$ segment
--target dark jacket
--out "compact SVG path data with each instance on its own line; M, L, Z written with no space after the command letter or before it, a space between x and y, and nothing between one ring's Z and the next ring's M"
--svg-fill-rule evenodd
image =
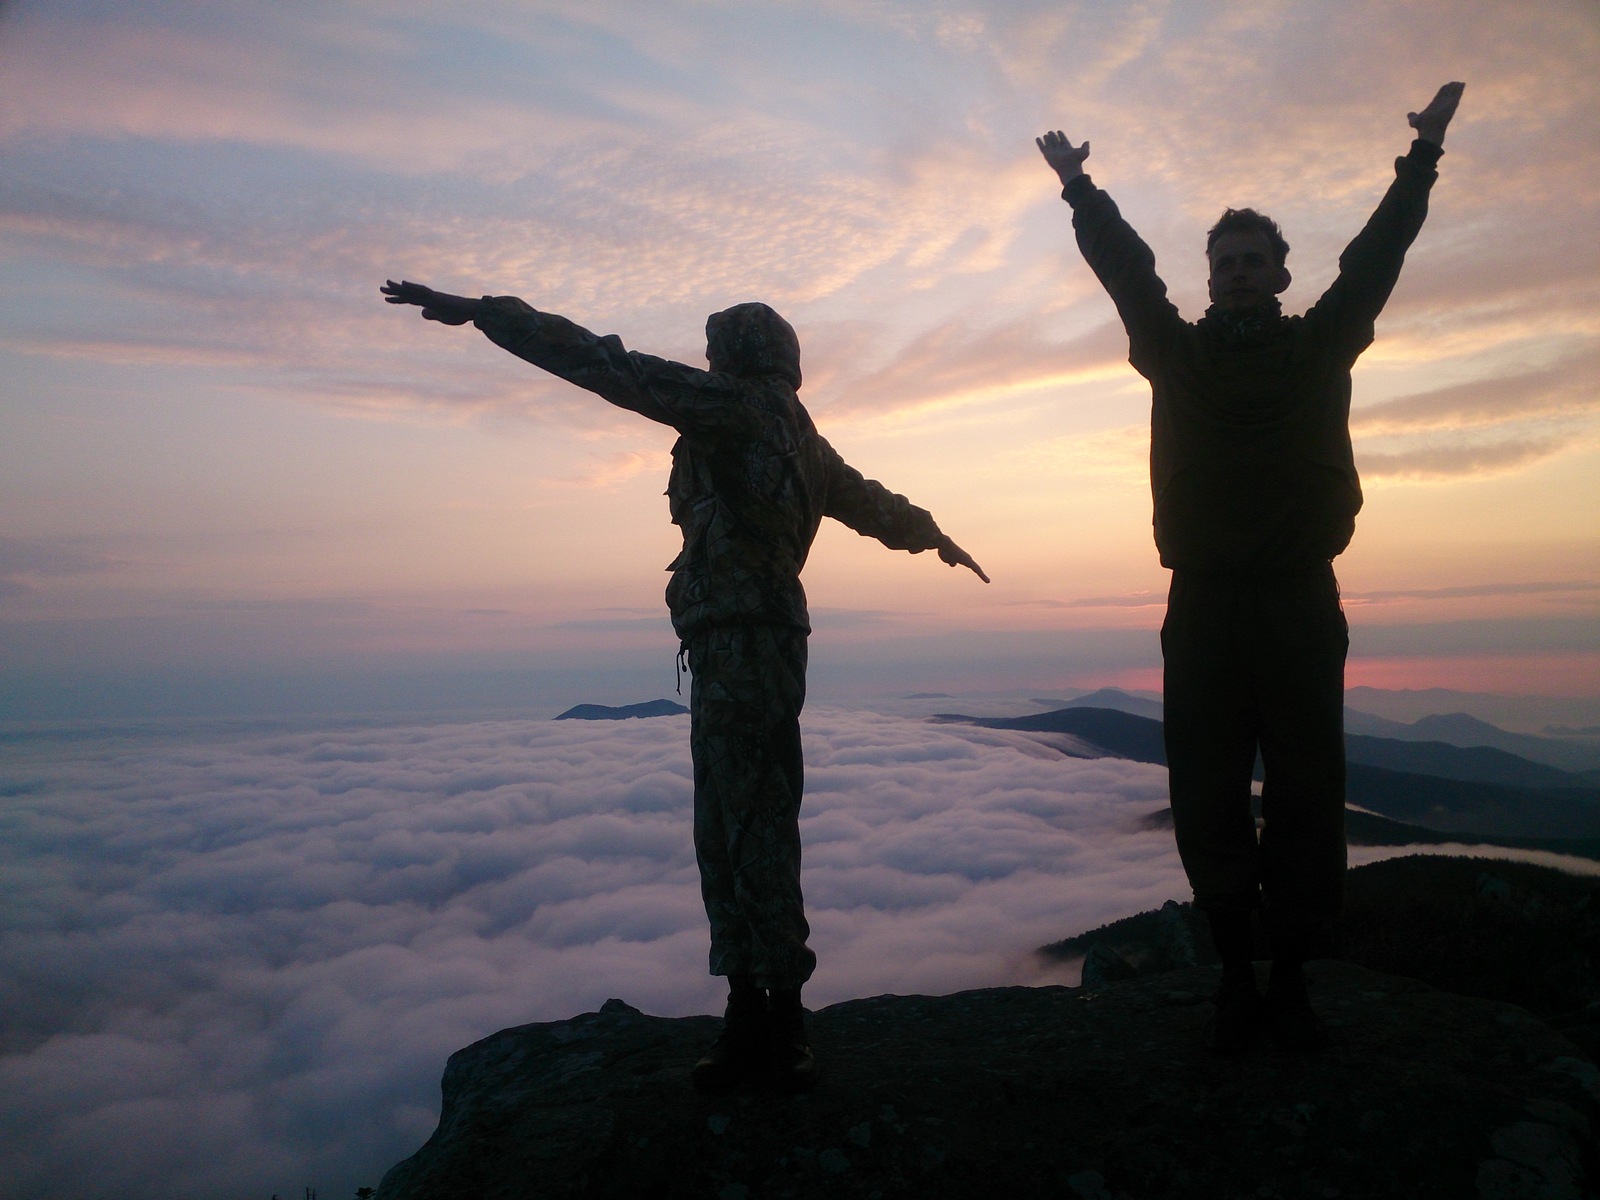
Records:
M515 297L485 297L474 322L495 344L615 404L672 427L679 433L667 493L672 521L683 529L684 547L672 564L666 599L680 639L709 624L769 623L811 629L799 576L824 515L894 548L915 552L936 547L941 532L929 513L848 466L816 429L796 393L800 385L799 346L791 326L764 304L743 304L713 315L706 324L710 371L626 350L616 336L598 336L560 316L535 310Z
M1398 278L1404 256L1424 221L1440 147L1418 140L1396 164L1396 178L1365 227L1341 255L1339 276L1307 314L1288 318L1272 310L1255 330L1240 334L1213 307L1199 323L1185 322L1168 299L1151 251L1121 216L1113 200L1083 175L1064 188L1081 252L1111 296L1129 335L1129 362L1152 383L1151 467L1155 537L1163 566L1246 573L1303 569L1332 559L1349 544L1362 499L1348 428L1352 365L1373 339L1375 321Z

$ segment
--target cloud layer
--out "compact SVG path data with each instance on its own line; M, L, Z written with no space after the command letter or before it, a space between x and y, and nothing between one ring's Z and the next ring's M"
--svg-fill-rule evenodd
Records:
M612 723L508 721L442 725L351 723L319 729L292 723L151 724L8 732L0 788L0 1015L0 1151L7 1199L283 1193L309 1184L336 1196L370 1184L432 1132L440 1069L451 1051L506 1026L591 1011L612 995L665 1015L718 1011L721 987L706 974L707 941L691 847L686 717ZM808 715L804 882L820 967L807 992L813 1007L855 996L1073 980L1031 953L1037 946L1188 894L1169 834L1141 825L1165 800L1165 771L1145 764L1067 759L1029 735L825 708Z
M5 1196L281 1193L308 1182L336 1195L367 1184L432 1131L438 1075L449 1052L504 1026L592 1010L612 994L663 1015L716 1011L720 992L705 972L707 946L690 841L686 717L618 724L526 722L425 727L365 725L318 732L259 727L14 737L6 750L1 949ZM1134 763L1070 761L1020 736L824 710L809 717L805 887L821 965L807 996L814 1005L879 992L928 992L1041 978L1032 948L1185 891L1168 837L1137 829L1138 818L1164 802L1163 773Z

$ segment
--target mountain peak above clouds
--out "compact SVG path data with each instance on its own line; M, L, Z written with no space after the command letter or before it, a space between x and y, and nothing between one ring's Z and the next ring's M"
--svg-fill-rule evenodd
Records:
M1076 697L1059 706L1063 708L1102 708L1115 710L1159 721L1164 717L1164 706L1161 698L1131 693L1117 687L1105 687Z
M616 707L596 704L579 704L557 715L554 720L618 720L682 714L690 710L684 705L663 698L657 700Z

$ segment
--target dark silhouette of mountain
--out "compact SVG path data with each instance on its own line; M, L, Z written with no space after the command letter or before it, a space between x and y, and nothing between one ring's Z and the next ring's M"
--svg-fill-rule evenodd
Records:
M1162 720L1165 709L1161 700L1136 695L1114 687L1105 687L1059 704L1057 708L1098 708L1115 710L1158 721Z
M1346 707L1346 732L1404 741L1443 742L1462 748L1487 747L1510 753L1530 761L1572 773L1600 771L1600 743L1583 738L1542 736L1508 731L1464 712L1448 712L1425 716L1413 722L1400 722Z
M1353 846L1421 846L1454 845L1501 849L1540 850L1578 858L1600 861L1600 838L1523 837L1466 832L1446 832L1392 819L1378 814L1346 806L1345 822L1347 844ZM1169 809L1163 808L1149 813L1141 823L1144 828L1172 828L1172 817ZM1253 806L1259 818L1259 796Z
M982 727L1040 733L1061 733L1088 742L1102 751L1101 757L1119 757L1141 762L1165 764L1161 722L1114 709L1085 707L1060 709L1050 712L1014 718L981 718L955 714L938 714L932 719L943 722L971 724Z
M1424 717L1411 724L1413 737L1446 741L1462 746L1483 746L1492 747L1568 771L1600 769L1600 746L1581 742L1510 732L1464 713L1449 713Z
M1476 834L1510 844L1507 839L1600 839L1600 789L1585 786L1579 778L1567 775L1571 786L1526 786L1483 780L1479 775L1560 780L1560 774L1500 751L1480 753L1442 743L1394 743L1358 735L1349 741L1346 797L1349 803L1391 819L1437 831ZM1057 748L1074 757L1095 757L1095 748L1107 756L1159 764L1166 763L1160 722L1112 709L1074 708L1014 718L982 718L940 713L935 720L1036 733L1066 734L1088 745L1083 749ZM1368 757L1428 764L1431 772L1401 771L1361 761ZM1441 769L1455 773L1451 778L1437 773Z
M995 988L941 996L882 996L830 1005L807 1019L822 1078L816 1090L800 1098L755 1093L700 1097L688 1087L688 1069L719 1029L715 1017L656 1018L611 999L597 1013L503 1030L452 1055L444 1072L440 1123L424 1147L383 1176L378 1200L453 1200L457 1197L617 1200L970 1200L974 1197L1064 1200L1217 1200L1224 1197L1344 1197L1458 1200L1463 1197L1584 1197L1594 1181L1590 1131L1600 1126L1600 1099L1591 1088L1595 1067L1566 1039L1525 1011L1340 962L1316 962L1308 971L1333 1044L1309 1059L1265 1045L1232 1060L1207 1053L1200 1042L1218 972L1201 966L1094 988Z
M1455 831L1520 838L1600 838L1600 790L1589 788L1531 788L1451 779L1391 770L1351 761L1348 765L1346 796L1349 802L1395 819L1443 831Z
M558 715L554 720L617 720L681 714L690 711L685 706L663 698L653 701L615 707L593 704L579 704Z
M1402 740L1346 733L1347 760L1377 767L1458 780L1538 788L1556 788L1582 786L1579 778L1568 772L1486 745L1466 747L1443 740L1431 741Z
M1389 719L1359 710L1346 705L1344 709L1344 727L1346 734L1355 733L1375 737L1403 739L1411 728L1408 723Z

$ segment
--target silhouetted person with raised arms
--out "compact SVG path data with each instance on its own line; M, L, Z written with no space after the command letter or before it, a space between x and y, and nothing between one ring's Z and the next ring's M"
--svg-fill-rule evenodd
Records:
M804 1090L815 1081L815 1064L804 1030L801 990L816 966L801 898L799 817L803 779L799 718L804 699L809 617L799 576L823 517L831 517L895 550L935 550L947 564L966 566L988 582L977 563L941 531L929 513L850 467L817 431L796 393L801 384L799 343L792 327L764 303L745 303L711 315L706 324L708 371L626 350L616 336L598 336L558 315L535 310L516 297L466 298L433 291L417 283L390 281L381 289L391 304L418 305L425 318L456 326L471 321L498 345L535 365L678 432L667 493L671 518L683 531L683 549L671 565L666 600L691 672L691 744L694 778L694 840L711 935L710 972L730 979L723 1034L693 1070L695 1086L706 1091L765 1080L784 1090Z
M1207 1040L1217 1051L1237 1053L1268 1025L1286 1045L1315 1049L1327 1036L1310 1003L1302 966L1342 906L1346 851L1344 821L1343 671L1349 635L1331 562L1351 540L1362 499L1348 429L1352 366L1374 337L1374 325L1424 220L1444 136L1465 85L1450 82L1409 122L1417 135L1371 219L1341 255L1339 277L1304 316L1283 316L1277 296L1288 287L1287 244L1275 222L1251 209L1227 210L1207 236L1210 305L1200 322L1188 323L1167 298L1150 250L1083 170L1090 143L1075 146L1058 130L1036 139L1039 150L1061 179L1081 251L1113 300L1129 336L1129 362L1152 383L1151 467L1156 545L1172 576L1163 640L1166 744L1176 842L1198 906L1207 913L1224 974ZM1273 958L1267 994L1258 994L1252 963L1251 911L1261 906ZM1251 780L1258 749L1264 768L1260 840L1251 811Z

